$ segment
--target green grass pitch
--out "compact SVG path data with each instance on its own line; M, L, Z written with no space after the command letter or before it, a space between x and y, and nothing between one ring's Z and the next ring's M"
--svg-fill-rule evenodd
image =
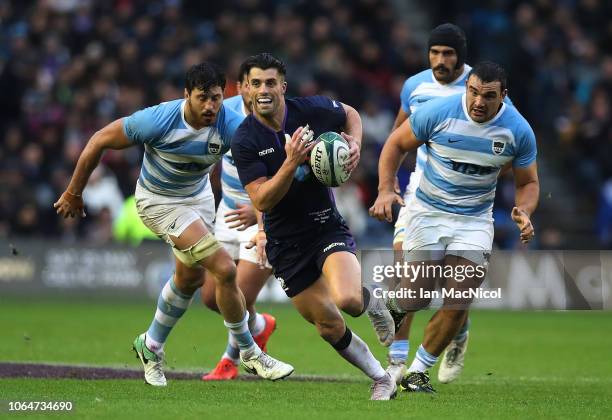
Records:
M315 381L236 381L220 383L205 383L193 380L173 380L166 389L154 389L138 380L0 379L0 398L6 411L6 401L74 401L74 412L59 414L79 418L230 418L236 416L247 418L359 419L364 418L481 418L610 418L612 410L611 312L503 312L477 311L473 313L470 341L464 373L456 383L445 385L437 383L435 370L432 375L438 395L401 394L392 402L369 402L369 382L318 337L313 327L302 320L293 308L283 305L261 305L260 310L268 311L277 317L278 327L269 344L269 353L295 365L297 375L314 374L337 378L337 382ZM43 362L139 368L139 363L131 351L132 338L147 328L154 311L154 303L105 302L80 300L40 301L0 298L0 361ZM219 317L195 302L174 330L166 346L168 369L205 371L214 366L225 346L226 332ZM347 317L348 325L363 338L381 361L385 360L386 350L378 345L366 317L355 319ZM411 357L420 342L424 325L432 312L425 312L416 317L411 338Z

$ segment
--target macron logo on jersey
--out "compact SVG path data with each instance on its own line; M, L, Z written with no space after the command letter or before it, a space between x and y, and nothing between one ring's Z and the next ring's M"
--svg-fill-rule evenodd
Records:
M274 148L269 148L258 152L259 157L260 156L264 156L268 154L273 153L275 151Z
M328 245L328 246L323 249L323 253L324 253L335 247L340 246L345 246L347 245L343 242L335 242Z

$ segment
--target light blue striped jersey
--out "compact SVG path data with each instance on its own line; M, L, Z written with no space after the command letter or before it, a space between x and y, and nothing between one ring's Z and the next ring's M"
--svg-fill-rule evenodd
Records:
M459 94L465 92L465 82L471 69L468 64L464 64L464 71L456 80L448 84L442 84L436 80L431 69L427 69L407 79L404 84L400 93L401 107L406 114L410 115L420 106L431 99ZM415 170L418 177L423 170L427 155L427 150L425 145L418 148Z
M177 99L138 111L123 120L124 133L132 142L145 145L144 157L138 182L146 189L154 193L167 196L194 196L204 189L208 180L208 173L214 164L229 150L232 137L243 118L233 111L221 106L214 125L196 130L185 121L184 115L185 99Z
M231 209L236 209L238 204L250 204L250 199L246 191L240 182L236 166L230 150L223 156L221 176L222 198L225 204ZM224 100L224 107L231 109L244 118L248 115L244 107L242 95L237 95Z
M489 215L492 210L498 174L505 163L512 161L513 167L527 167L535 161L537 153L535 135L529 124L514 107L504 103L495 117L486 123L477 123L470 118L466 109L465 94L431 100L409 117L416 139L426 142L428 158L416 192L416 197L425 203L439 210L457 214L474 216Z

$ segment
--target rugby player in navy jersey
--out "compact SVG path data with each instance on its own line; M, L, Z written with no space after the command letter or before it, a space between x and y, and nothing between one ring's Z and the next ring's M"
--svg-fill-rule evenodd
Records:
M184 98L162 103L136 112L129 117L121 118L107 125L92 136L79 158L70 183L54 206L62 217L85 217L82 193L93 170L97 166L104 151L108 149L118 150L140 144L144 145L145 153L135 195L138 214L147 227L171 246L175 257L176 271L161 290L153 320L147 332L136 337L133 347L144 368L145 383L156 386L166 386L166 379L163 371L164 345L172 329L187 309L195 292L204 282L204 268L215 278L217 303L227 326L239 346L241 360L247 370L267 379L275 380L291 375L293 367L270 357L258 347L249 331L243 293L236 285L236 267L231 257L212 234L212 225L215 213L213 196L208 177L209 170L229 149L230 141L242 117L223 106L223 90L225 86L225 77L218 67L209 63L191 66L187 73Z
M371 293L360 285L360 266L356 257L353 237L336 208L331 190L320 183L311 175L306 159L315 143L301 140L313 138L327 131L339 131L350 146L350 157L346 164L349 170L354 169L359 161L362 129L360 116L354 108L326 97L319 96L285 99L286 85L284 64L270 54L264 53L253 57L248 73L249 92L252 105L252 114L246 117L236 132L232 142L231 151L241 180L254 206L264 214L258 235L260 243L264 234L267 238L266 253L278 279L295 307L306 320L314 324L322 338L332 345L341 356L360 369L374 381L371 398L375 400L388 400L395 396L396 384L374 357L365 342L348 328L339 310L358 317L368 308ZM393 321L388 312L381 310L380 303L373 299L369 314L385 340L391 341L394 331ZM312 133L304 128L308 125L312 129Z

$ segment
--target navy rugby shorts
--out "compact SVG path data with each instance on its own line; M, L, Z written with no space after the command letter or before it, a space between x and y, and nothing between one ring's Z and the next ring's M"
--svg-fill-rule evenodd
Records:
M341 220L328 223L310 231L305 235L294 238L279 240L268 238L266 249L268 260L274 269L274 273L288 297L294 297L314 283L321 276L323 264L328 256L336 252L347 251L355 254L355 241L347 225Z

